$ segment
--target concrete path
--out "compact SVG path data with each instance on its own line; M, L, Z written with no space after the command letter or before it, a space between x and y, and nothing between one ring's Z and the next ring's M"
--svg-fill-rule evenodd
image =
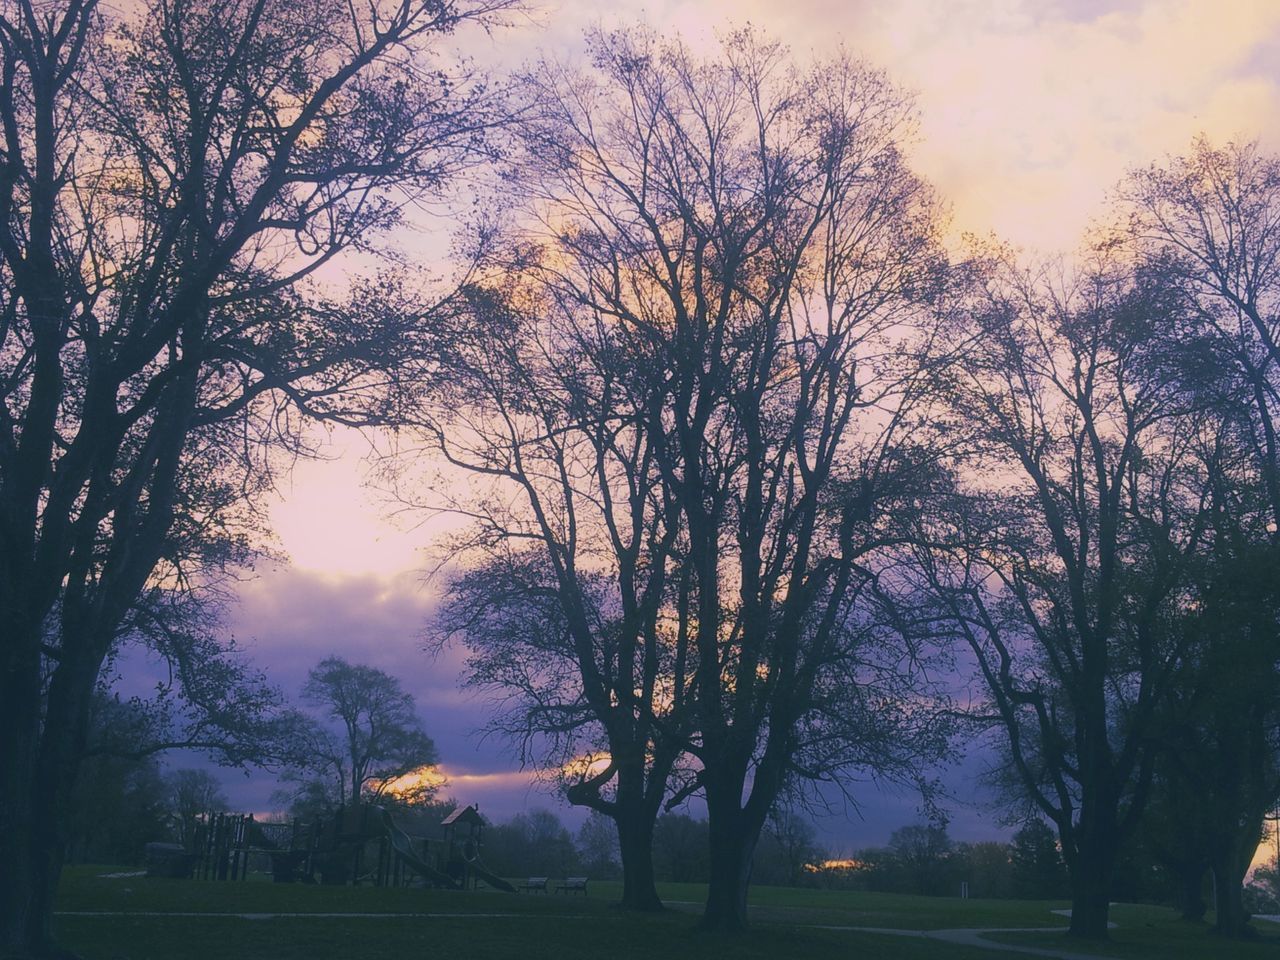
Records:
M998 942L985 939L985 935L995 933L1066 933L1066 927L1009 928L964 928L929 930L925 931L849 926L821 925L818 929L892 935L935 940L987 950L1002 951L1049 958L1056 960L1103 960L1099 954L1088 954L1053 948L1047 948Z

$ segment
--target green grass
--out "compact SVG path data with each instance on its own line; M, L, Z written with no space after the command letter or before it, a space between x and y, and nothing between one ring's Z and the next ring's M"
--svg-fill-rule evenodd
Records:
M1280 925L1264 921L1253 923L1259 934L1257 939L1245 942L1225 940L1212 934L1209 923L1198 924L1182 921L1174 910L1161 907L1131 904L1120 904L1112 906L1111 919L1117 925L1107 943L1083 945L1068 939L1061 933L995 933L987 935L988 940L1042 948L1060 949L1128 960L1249 960L1280 957Z
M674 960L685 957L761 960L791 957L892 960L967 960L1013 955L916 938L820 929L816 925L878 927L907 930L1062 926L1065 919L1050 912L1059 902L968 900L761 887L751 891L752 930L730 940L703 934L694 927L706 889L700 885L662 885L659 892L676 908L659 916L627 916L612 906L620 891L618 883L592 882L589 897L510 895L492 893L271 884L260 877L237 883L102 878L111 868L78 867L65 870L55 923L58 938L90 960L341 960L404 956L474 960L609 958L613 960ZM1119 907L1115 914L1122 927L1101 955L1146 960L1211 960L1276 956L1277 939L1236 948L1175 920L1159 908ZM1029 934L1026 944L1090 952L1054 933ZM241 918L238 914L432 914L436 916L305 917ZM152 913L197 913L203 916L146 916ZM76 916L94 910L111 916Z

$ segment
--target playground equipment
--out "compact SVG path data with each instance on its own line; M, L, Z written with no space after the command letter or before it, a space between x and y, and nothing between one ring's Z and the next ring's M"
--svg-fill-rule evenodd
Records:
M446 834L445 840L449 853L447 872L457 878L462 889L473 888L477 880L501 892L516 893L516 888L487 869L479 856L484 822L475 805L457 808L442 821Z
M366 803L338 809L331 817L308 822L266 823L256 821L252 815L218 814L207 818L190 851L157 849L155 875L188 876L218 880L244 880L252 858L269 861L275 882L297 881L336 884L371 882L378 886L409 883L415 875L429 886L450 889L471 889L481 882L501 892L515 893L517 889L487 868L479 857L484 822L475 805L459 807L443 819L444 839L412 838L397 825L389 809ZM186 858L180 865L178 854Z

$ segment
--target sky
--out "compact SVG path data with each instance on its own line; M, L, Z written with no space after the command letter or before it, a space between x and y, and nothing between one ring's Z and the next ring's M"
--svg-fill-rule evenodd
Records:
M953 234L992 235L1032 253L1069 256L1125 171L1185 151L1198 133L1220 141L1257 139L1270 151L1280 150L1280 6L1276 0L860 0L694 0L579 2L533 4L526 22L488 37L459 37L478 61L504 70L536 56L581 57L583 30L641 20L662 30L679 30L693 46L711 45L718 30L749 22L788 44L799 59L840 46L882 68L916 96L922 118L911 161L951 205ZM433 660L422 649L421 634L432 607L435 587L422 576L443 524L388 517L386 499L367 486L366 442L349 430L332 435L323 460L298 463L269 510L279 548L290 561L262 566L243 587L229 627L262 667L294 697L309 667L332 653L394 673L415 697L451 782L446 792L501 821L529 806L550 806L573 824L581 817L533 784L501 742L477 738L487 716L487 704L458 690L462 656L455 651ZM860 815L841 808L816 823L825 842L838 851L884 843L892 829L919 819L914 797L860 787ZM958 802L952 805L951 836L975 841L1005 834L988 809ZM224 784L235 806L267 810L272 783L227 773ZM958 798L973 796L981 757L970 757L946 777ZM434 246L424 236L400 238L402 249Z

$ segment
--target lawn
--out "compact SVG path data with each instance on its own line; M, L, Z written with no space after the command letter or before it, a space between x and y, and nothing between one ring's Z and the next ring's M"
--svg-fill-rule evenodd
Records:
M749 934L727 940L699 933L694 925L704 888L697 885L662 885L661 892L674 909L660 916L626 916L610 905L619 892L616 884L592 883L589 897L542 896L397 889L279 885L260 880L232 883L101 877L109 868L78 867L65 871L55 926L62 941L91 960L347 960L402 955L479 960L609 958L620 960L674 960L685 957L775 960L789 957L888 960L985 960L1010 954L913 937L820 928L824 925L919 930L954 928L1061 926L1065 920L1049 912L1062 903L967 900L761 887L751 891L753 927ZM1280 939L1272 938L1228 953L1201 928L1178 924L1169 910L1122 907L1115 912L1121 927L1103 955L1146 960L1274 956ZM1083 951L1055 933L1032 934L1028 944Z

